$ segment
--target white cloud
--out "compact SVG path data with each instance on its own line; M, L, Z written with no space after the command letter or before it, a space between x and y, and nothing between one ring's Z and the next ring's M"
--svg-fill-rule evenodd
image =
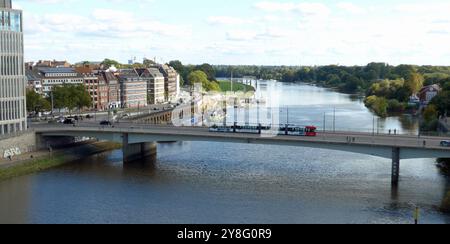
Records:
M269 12L292 12L301 14L307 16L326 16L330 14L330 9L325 5L321 3L310 3L306 2L298 3L291 3L273 2L266 1L262 2L259 2L254 5L257 9Z
M367 13L367 10L352 3L346 2L342 2L337 4L337 7L343 10L352 14L363 14Z
M236 17L224 16L210 16L209 18L208 16L207 22L211 24L233 25L236 25L249 24L253 23L253 20L249 19L240 18Z

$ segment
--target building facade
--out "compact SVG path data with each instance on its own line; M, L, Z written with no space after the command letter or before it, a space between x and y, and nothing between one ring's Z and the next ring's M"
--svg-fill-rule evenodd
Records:
M23 47L23 38L22 11L12 9L11 0L0 0L0 135L9 134L22 131L27 129L26 112L26 88L27 80L25 74Z
M120 84L121 100L121 106L124 108L139 108L147 106L147 85L146 81L142 79L134 69L128 69L126 70L121 70L118 76Z
M433 99L433 98L437 96L441 90L440 86L437 84L432 85L426 86L421 89L418 94L418 97L423 105L428 105Z
M79 67L74 69L82 76L84 80L84 85L86 90L89 94L92 100L92 108L98 110L106 110L108 107L108 88L105 79L100 75L95 74L93 70L89 68Z
M34 70L30 69L26 69L27 85L27 89L35 91L38 94L43 95L42 79L41 78Z
M162 73L163 75L165 80L164 81L164 85L165 93L164 91L165 101L173 101L178 97L177 86L178 88L177 81L179 84L179 76L175 69L172 67L168 65L157 65L159 66L155 66L155 68L158 68L161 74Z
M161 104L165 102L166 101L165 96L165 78L163 74L156 68L147 68L145 69L138 69L136 70L137 72L140 76L147 84L147 99L149 104Z
M100 75L103 76L108 88L108 108L110 109L121 108L120 91L120 85L118 79L115 74L111 72L105 71L106 72L101 72Z
M38 68L36 72L41 79L42 91L48 97L55 86L59 86L67 84L70 85L77 85L84 84L84 79L82 75L78 73L72 68Z

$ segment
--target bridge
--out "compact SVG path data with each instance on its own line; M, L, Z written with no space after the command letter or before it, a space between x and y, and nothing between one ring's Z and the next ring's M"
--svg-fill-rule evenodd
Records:
M98 125L85 123L76 126L62 125L38 125L34 128L39 138L56 137L87 137L122 143L123 147L124 164L148 155L156 155L156 142L191 141L200 141L253 144L274 145L314 148L349 152L374 156L392 160L392 185L398 185L400 173L400 161L404 159L427 158L450 158L450 148L442 147L439 143L444 139L439 137L424 137L405 135L394 135L348 132L329 132L319 133L317 137L278 136L268 136L256 134L220 133L211 132L206 127L181 127L124 123L116 124L112 127L99 127Z

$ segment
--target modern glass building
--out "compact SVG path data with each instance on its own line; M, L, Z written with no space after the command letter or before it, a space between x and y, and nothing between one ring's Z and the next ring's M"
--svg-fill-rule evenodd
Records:
M10 134L26 130L27 126L26 117L26 80L24 64L23 45L22 11L12 9L11 0L0 0L0 135Z

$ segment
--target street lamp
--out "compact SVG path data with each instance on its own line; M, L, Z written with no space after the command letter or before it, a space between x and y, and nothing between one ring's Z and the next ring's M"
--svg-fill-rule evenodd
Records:
M287 123L289 126L289 105L287 105Z
M336 130L336 107L334 107L333 118L333 131L335 134Z
M374 137L375 135L375 116L373 116L373 128L372 133Z
M51 97L51 113L53 116L54 110L54 101L53 90L50 91Z
M286 124L289 125L289 106L286 106ZM282 108L281 111L282 114L284 112Z

